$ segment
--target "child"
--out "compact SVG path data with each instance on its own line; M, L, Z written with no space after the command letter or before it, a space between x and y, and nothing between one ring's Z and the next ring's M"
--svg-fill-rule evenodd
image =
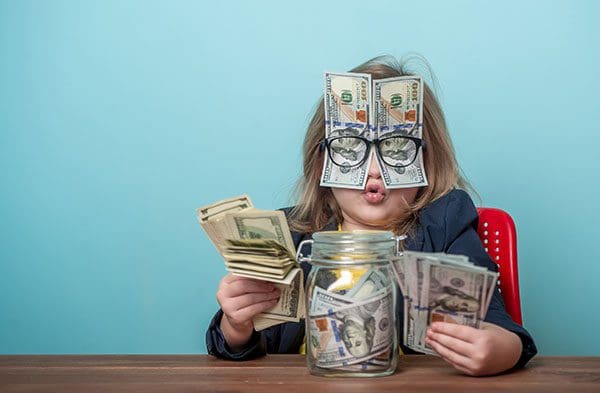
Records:
M326 154L332 146L322 143L325 136L325 114L323 104L319 105L309 125L304 143L304 175L300 181L300 197L297 206L285 210L296 246L314 232L325 230L383 229L409 235L403 246L408 250L466 255L476 264L495 271L497 267L487 255L476 232L478 215L471 199L463 189L469 189L468 184L461 176L441 109L431 90L424 84L422 138L426 147L421 149L428 185L421 187L385 189L378 161L374 159L370 163L365 189L322 187L320 181ZM298 353L304 339L304 321L277 325L260 332L253 330L252 317L275 306L279 295L278 290L270 283L227 274L221 282L216 296L221 308L212 321L207 332L207 346L209 353L222 358L237 360L249 359L269 353ZM441 322L433 323L427 333L426 341L444 360L463 373L476 376L496 374L510 369L524 366L537 352L534 342L526 330L512 321L506 312L500 293L496 289L481 329ZM373 80L408 75L400 64L390 56L371 59L351 72L370 74ZM399 326L403 326L403 309L398 307ZM311 266L303 266L305 278ZM404 354L414 352L402 345Z

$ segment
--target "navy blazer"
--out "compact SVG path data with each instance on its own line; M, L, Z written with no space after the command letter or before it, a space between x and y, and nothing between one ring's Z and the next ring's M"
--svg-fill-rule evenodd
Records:
M453 190L422 209L416 228L405 241L405 249L414 251L437 252L466 255L474 263L496 272L497 266L486 253L477 233L478 214L474 205L467 193L461 190ZM220 309L210 323L206 336L208 353L221 358L233 360L245 360L271 353L298 353L304 339L305 329L304 321L283 323L266 329L260 332L255 331L245 349L233 353L226 343L219 327L223 313ZM531 336L523 327L514 322L505 310L504 303L498 288L495 289L485 320L515 333L519 336L522 342L522 354L515 367L522 367L538 352ZM397 312L399 337L402 337L403 321L403 298L397 300ZM292 232L292 236L296 249L302 240L313 238L312 234ZM305 280L310 269L310 265L302 263ZM323 230L335 230L338 224L333 222L326 226ZM401 344L404 354L415 352ZM291 209L284 209L287 215Z

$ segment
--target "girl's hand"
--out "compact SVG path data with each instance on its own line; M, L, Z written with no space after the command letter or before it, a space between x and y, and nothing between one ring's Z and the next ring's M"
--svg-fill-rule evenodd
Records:
M447 362L460 371L468 375L477 376L496 374L510 369L517 363L522 351L522 344L520 338L514 333L491 323L482 322L481 329L450 323L436 322L427 330L426 343L431 347Z
M217 299L224 313L220 326L226 341L230 348L235 351L244 346L250 339L252 335L254 326L252 320L254 316L271 308L277 303L281 291L271 283L263 281L228 274L221 281L217 293Z

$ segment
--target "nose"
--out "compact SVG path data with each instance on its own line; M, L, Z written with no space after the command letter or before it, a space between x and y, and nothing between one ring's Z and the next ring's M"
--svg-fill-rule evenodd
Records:
M379 164L376 156L374 152L372 152L371 161L368 173L368 176L371 178L377 179L381 177L381 172L379 166Z

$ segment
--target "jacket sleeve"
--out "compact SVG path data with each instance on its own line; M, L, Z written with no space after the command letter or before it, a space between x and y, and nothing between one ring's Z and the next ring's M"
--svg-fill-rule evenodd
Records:
M469 196L463 191L453 191L453 197L448 200L445 218L446 249L444 251L451 254L460 254L468 256L472 262L489 270L498 272L497 266L487 254L476 231L478 222L478 214ZM522 343L522 351L521 356L514 368L522 367L537 353L537 349L531 336L523 327L513 321L506 311L500 291L496 285L486 316L485 321L502 327L518 335Z
M223 315L222 310L219 310L210 322L206 335L206 344L209 355L210 354L223 359L232 360L248 360L265 355L266 351L265 339L261 333L254 331L248 344L241 350L237 352L232 351L227 344L223 335L220 325Z
M212 320L206 334L206 342L208 353L223 359L232 360L249 360L258 357L263 356L268 353L277 353L282 354L297 353L303 342L304 336L304 321L296 322L286 322L272 326L259 332L254 331L249 341L244 348L236 352L232 351L227 344L220 328L220 324L223 316L222 310L219 310Z

